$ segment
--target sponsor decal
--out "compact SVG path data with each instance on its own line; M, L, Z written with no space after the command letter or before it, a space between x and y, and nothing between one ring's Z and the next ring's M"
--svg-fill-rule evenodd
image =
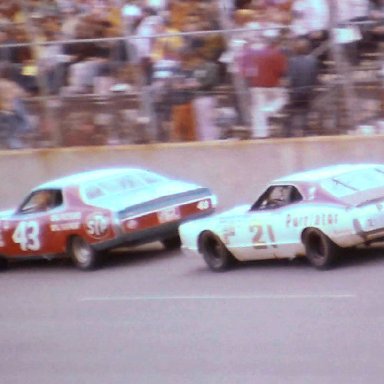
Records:
M167 208L157 212L157 214L158 220L160 224L166 223L178 220L181 218L181 215L179 207L175 206L177 207L173 207Z
M374 216L367 218L365 222L365 227L368 229L370 229L382 227L384 226L384 217L381 215L374 215Z
M317 225L315 226L323 225L321 226L333 225L338 223L338 214L317 214L301 216L293 216L289 214L286 217L286 228L292 228L303 227Z
M110 220L109 217L104 214L100 212L96 212L89 215L86 219L85 225L86 227L86 231L89 236L96 238L101 238L107 235L109 228L110 224Z
M50 224L50 229L52 232L56 232L72 230L76 230L80 229L81 223L79 222L65 222L67 223Z
M209 209L210 207L210 201L206 199L204 200L202 200L197 203L197 208L202 211L205 210Z
M375 223L373 219L372 218L368 218L370 219L367 219L366 224L367 227L374 227L375 225Z
M49 227L52 232L68 231L73 230L79 230L81 226L81 212L63 212L65 213L52 214L50 217L50 221L51 223Z
M222 230L222 237L224 244L229 245L231 244L231 238L236 235L236 232L234 227L224 227Z
M133 220L129 220L126 224L126 228L129 230L133 230L138 228L139 224L140 223L136 220L132 219Z
M81 212L68 212L64 213L54 214L50 216L50 220L51 222L66 221L73 221L80 220L81 218Z
M5 245L5 243L3 238L3 234L0 228L0 247L4 247Z

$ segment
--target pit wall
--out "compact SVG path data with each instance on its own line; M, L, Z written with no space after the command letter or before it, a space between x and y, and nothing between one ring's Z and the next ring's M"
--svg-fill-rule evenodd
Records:
M21 199L28 193L31 188L42 182L76 172L105 167L119 166L138 167L155 171L168 176L195 182L202 185L211 187L218 196L221 209L227 208L233 205L253 202L271 179L294 172L337 163L380 162L384 163L384 135L378 136L341 136L289 139L267 139L255 141L231 141L123 146L82 147L9 151L0 151L0 173L2 184L0 191L0 208L5 209L18 205Z

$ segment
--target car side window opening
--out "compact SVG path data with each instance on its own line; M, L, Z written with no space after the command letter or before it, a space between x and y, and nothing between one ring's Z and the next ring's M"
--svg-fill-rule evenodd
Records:
M18 212L21 213L26 213L41 212L48 211L55 208L59 206L63 203L62 193L58 190L41 190L33 193L27 199L21 206Z
M251 210L261 210L278 208L290 204L298 202L302 200L302 196L295 186L289 185L278 185L269 187L260 197L251 208Z

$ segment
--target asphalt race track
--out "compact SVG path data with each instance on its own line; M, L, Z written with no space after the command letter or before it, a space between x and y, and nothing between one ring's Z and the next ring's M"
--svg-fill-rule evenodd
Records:
M14 263L8 271L0 273L0 344L0 384L59 384L63 383L100 384L184 384L289 383L300 384L383 383L384 369L384 335L382 331L384 322L384 251L356 253L344 257L337 268L323 272L316 271L303 260L256 262L245 264L227 273L211 273L201 259L183 255L178 251L166 252L157 244L144 249L117 252L107 256L103 269L93 272L81 272L66 261L39 261Z

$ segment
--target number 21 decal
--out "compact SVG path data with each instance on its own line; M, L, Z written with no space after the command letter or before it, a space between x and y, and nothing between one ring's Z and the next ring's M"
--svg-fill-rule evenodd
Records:
M15 243L20 245L21 250L25 251L30 250L35 251L39 250L41 246L39 238L39 226L38 222L34 221L23 221L18 224L12 236L12 239Z
M251 224L249 228L250 232L254 233L252 240L253 248L256 249L267 249L269 245L273 247L273 248L277 248L276 241L272 226L268 225L264 226L259 224Z

